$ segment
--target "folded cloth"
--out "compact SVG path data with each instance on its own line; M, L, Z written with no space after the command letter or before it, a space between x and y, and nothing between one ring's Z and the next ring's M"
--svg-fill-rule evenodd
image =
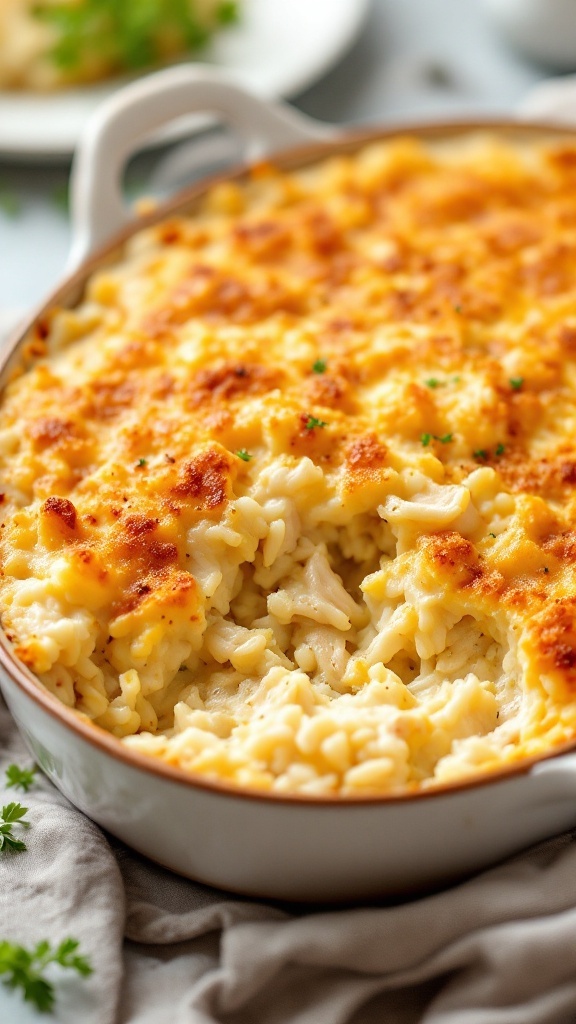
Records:
M170 874L105 835L73 807L39 774L27 795L5 787L5 768L13 761L24 767L31 762L3 704L0 708L0 787L2 804L18 798L28 809L27 852L0 854L0 937L31 947L45 937L56 943L69 936L80 939L81 951L89 957L95 972L88 980L54 969L56 997L55 1019L65 1024L318 1024L520 1024L559 1024L576 1020L576 843L571 835L552 840L454 888L399 905L330 910L282 908L230 896ZM0 995L0 1020L23 1024L38 1018L25 1009L17 993Z

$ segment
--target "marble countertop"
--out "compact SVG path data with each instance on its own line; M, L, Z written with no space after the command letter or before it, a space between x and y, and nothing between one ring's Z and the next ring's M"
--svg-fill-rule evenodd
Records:
M363 31L346 57L322 80L293 101L297 107L316 118L339 123L389 123L400 120L474 114L505 114L512 111L529 89L549 74L546 70L528 62L507 47L484 12L480 0L374 0ZM0 159L0 309L25 309L39 302L62 277L71 233L65 203L68 167L22 164ZM152 173L155 157L148 155L132 167L133 185L145 190L147 176Z

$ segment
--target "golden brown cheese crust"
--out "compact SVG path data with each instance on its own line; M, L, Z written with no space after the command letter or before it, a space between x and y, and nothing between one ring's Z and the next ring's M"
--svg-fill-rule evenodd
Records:
M95 274L79 312L53 312L38 324L27 348L34 367L6 390L0 417L7 480L0 551L5 579L22 571L14 549L65 550L92 591L92 604L104 624L157 605L166 616L179 604L192 622L202 617L201 600L189 571L189 531L200 523L223 523L233 498L251 493L262 469L278 456L295 465L305 457L321 469L333 496L360 516L376 509L406 469L417 470L436 484L462 485L476 469L492 468L502 497L495 498L480 527L443 527L423 533L413 545L434 587L525 632L521 647L531 666L527 683L568 706L558 741L574 735L576 651L576 499L576 143L518 148L485 139L440 155L408 139L369 149L360 157L337 157L318 170L288 176L265 164L256 168L246 188L232 183L215 186L195 217L179 217L147 230L128 246L127 263ZM19 638L5 613L19 656L39 672L36 642ZM539 748L529 729L510 759Z

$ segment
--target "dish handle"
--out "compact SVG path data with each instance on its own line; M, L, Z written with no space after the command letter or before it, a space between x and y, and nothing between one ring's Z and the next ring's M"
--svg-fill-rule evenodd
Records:
M529 775L533 779L537 779L542 790L548 799L567 799L574 803L576 809L576 753L566 753L544 759L531 767Z
M67 270L72 273L88 256L133 217L123 198L121 186L123 172L128 160L149 136L172 121L195 112L214 113L228 125L240 139L245 161L256 160L273 151L304 143L333 139L337 133L332 127L310 118L283 104L262 100L248 91L223 72L207 66L190 65L175 67L141 79L117 92L100 106L87 124L74 158L71 182L71 211L73 238Z

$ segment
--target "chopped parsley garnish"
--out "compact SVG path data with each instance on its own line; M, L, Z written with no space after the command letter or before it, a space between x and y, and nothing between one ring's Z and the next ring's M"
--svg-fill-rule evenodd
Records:
M425 447L429 445L432 439L433 439L443 444L449 443L453 441L453 434L451 433L441 436L428 433L423 433L420 438L421 444Z
M490 456L490 451L486 449L477 449L472 452L473 457L477 460L481 460L486 461ZM506 446L502 443L498 443L498 444L494 450L494 455L498 457L502 456L506 450Z
M253 457L246 449L241 449L236 451L236 456L245 462L249 462Z
M328 421L323 421L311 415L308 415L304 424L304 428L309 431L310 431L316 428L323 428L328 425Z
M313 363L312 367L312 371L317 374L322 374L326 372L327 366L327 360L319 358Z
M142 468L147 465L147 459L142 457L138 459L137 464L137 468Z
M496 534L492 532L490 532L489 536L495 539L496 539Z
M510 378L509 381L510 386L514 391L518 391L521 389L524 382L524 377L517 377L515 378Z
M452 376L449 381L440 379L433 377L429 378L424 381L424 384L431 389L435 389L446 386L449 383L457 383L461 380L460 376Z
M54 988L51 982L46 980L42 973L49 964L56 964L66 969L73 969L84 977L89 976L93 971L87 958L77 953L79 941L67 937L56 949L52 949L50 943L45 940L38 943L32 950L5 940L0 940L0 975L5 975L4 985L10 989L21 989L24 1000L33 1004L40 1012L50 1012L53 1008L55 1000Z
M15 764L11 764L6 770L6 783L7 787L20 787L26 792L34 783L34 778L36 770L35 765L30 769L22 769Z
M18 803L13 802L2 807L0 818L0 851L6 851L19 852L24 851L28 848L25 843L14 835L13 828L18 825L25 828L29 827L29 822L23 819L29 809Z
M462 306L458 304L453 306L454 310L457 314L462 314Z

